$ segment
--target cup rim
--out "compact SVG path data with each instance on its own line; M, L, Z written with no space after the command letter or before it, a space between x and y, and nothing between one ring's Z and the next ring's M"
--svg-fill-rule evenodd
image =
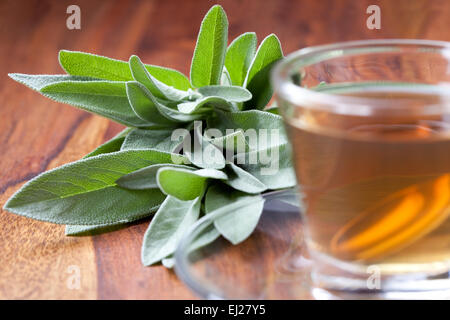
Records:
M379 47L387 49L380 52L389 52L389 48L394 52L395 48L411 46L420 47L431 49L444 53L444 57L448 58L450 63L450 42L436 40L414 39L371 39L367 40L348 41L308 47L295 51L289 54L281 60L277 62L271 73L271 81L276 95L290 103L296 106L304 105L306 101L313 106L309 108L326 109L334 113L366 116L373 113L373 108L392 107L384 100L382 101L376 98L356 97L316 91L296 85L292 81L289 77L289 71L293 63L298 63L299 60L309 58L319 54L338 50L342 50L340 56L349 55L343 51L353 48L360 48ZM436 92L450 102L450 83L435 86ZM305 66L327 60L327 58L309 63L299 64L299 66ZM432 114L434 110L429 110ZM330 58L336 58L336 55Z

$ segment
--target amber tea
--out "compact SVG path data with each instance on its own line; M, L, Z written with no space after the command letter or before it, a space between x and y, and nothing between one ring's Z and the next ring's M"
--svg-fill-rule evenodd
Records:
M327 295L337 291L344 295L365 292L377 298L450 298L450 43L425 40L386 39L346 42L302 49L290 55L274 69L272 77L280 113L284 119L293 151L293 159L301 203L304 238L312 263L311 276L314 289Z
M446 123L448 115L424 115L420 112L422 107L441 102L441 97L432 93L410 91L406 92L394 88L390 91L379 87L368 87L350 92L346 90L345 95L394 101L410 101L410 111L405 115L381 114L371 117L338 114L306 108L295 117L288 121L288 130L294 153L294 158L298 181L301 187L309 235L309 247L323 259L333 259L339 262L364 266L376 264L385 275L408 272L418 272L434 275L448 271L450 260L450 126Z

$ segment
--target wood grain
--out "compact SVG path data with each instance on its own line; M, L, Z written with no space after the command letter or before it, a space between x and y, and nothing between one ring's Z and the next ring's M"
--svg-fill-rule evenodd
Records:
M65 25L66 9L73 1L3 0L0 4L0 147L0 205L27 180L44 171L79 158L121 130L122 126L76 109L53 102L10 80L5 75L9 72L36 73L62 73L57 61L57 52L61 49L87 51L126 60L132 54L137 54L147 63L174 67L187 74L201 18L213 2L205 0L119 1L104 1L84 0L76 1L82 12L82 30L68 30ZM140 246L148 221L119 231L95 237L73 238L64 237L63 227L27 219L5 212L0 212L0 299L79 299L135 299L194 298L191 292L170 272L160 266L145 268L140 265ZM380 38L420 38L450 41L450 2L445 0L354 1L350 0L283 0L226 0L220 2L228 13L230 24L230 39L245 31L256 31L260 39L273 32L279 36L286 53L307 46L348 40ZM382 30L369 30L365 27L366 9L369 4L379 4L382 11ZM68 289L67 282L70 276L68 267L79 266L81 277L80 289Z

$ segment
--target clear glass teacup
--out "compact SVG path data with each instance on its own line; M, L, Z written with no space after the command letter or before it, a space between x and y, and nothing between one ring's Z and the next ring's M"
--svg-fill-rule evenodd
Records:
M292 148L299 191L301 195L308 250L314 265L312 276L315 286L335 290L394 292L450 290L449 272L450 268L450 43L424 40L399 40L392 39L348 42L303 49L288 56L273 70L272 79L280 112L284 118Z

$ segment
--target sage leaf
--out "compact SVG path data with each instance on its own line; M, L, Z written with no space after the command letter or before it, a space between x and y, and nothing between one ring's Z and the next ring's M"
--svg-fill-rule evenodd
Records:
M189 122L202 117L202 114L186 114L179 111L166 106L159 102L145 86L137 82L128 82L127 85L133 88L132 90L136 96L136 100L141 104L138 109L137 102L135 106L136 108L136 112L139 112L140 116L145 117L158 119L158 121L164 122L159 117L161 116L170 122L176 123ZM145 107L146 108L151 110L150 111L146 111ZM155 106L156 110L152 108Z
M220 84L220 80L224 63L228 36L228 21L225 13L221 6L215 5L207 13L202 22L192 60L190 74L191 82L192 86L199 88L204 86Z
M130 104L132 109L136 115L147 123L150 123L157 127L167 127L173 125L173 121L161 115L156 105L156 100L152 99L147 95L144 86L137 82L126 82L126 93Z
M9 73L8 76L12 79L28 87L33 90L40 92L41 89L49 85L61 82L72 81L95 81L96 79L85 77L74 76L66 75L32 75L16 73Z
M118 223L102 225L94 225L90 226L80 225L66 225L65 232L65 236L93 236L105 233L116 231L124 228L129 226L129 223L122 222L118 222Z
M249 100L252 98L252 94L244 88L237 86L230 86L214 85L209 86L205 86L198 89L198 92L205 96L212 96L219 97L231 102L244 102Z
M165 129L151 129L147 130L137 129L133 129L125 138L121 147L121 150L152 149L155 149L159 151L175 153L180 148L185 136L189 134L189 130L182 130L184 136L180 136L176 139L172 137L173 131Z
M128 224L124 222L118 222L118 223L102 225L91 225L87 226L83 225L66 225L65 232L65 236L91 236L114 231L118 230L127 226ZM100 146L82 158L87 158L95 156L100 154L104 154L119 151L125 139L125 137L132 128L126 128L111 139Z
M242 86L252 61L255 55L257 43L257 38L255 32L249 32L241 35L232 41L227 50L226 55L225 62L225 66L228 71L232 84L238 86Z
M118 81L132 81L133 77L128 62L93 54L75 51L61 50L59 53L59 60L61 65L66 72L71 75L91 77L99 79ZM177 70L153 65L145 65L145 67L150 74L158 80L168 85L180 90L188 90L191 86L188 78Z
M152 164L161 163L172 163L172 160L178 161L183 156L152 150L131 150L104 154L80 160L43 173L27 183L9 199L5 206L8 211L38 220L61 224L78 225L96 225L137 220L156 210L165 197L158 189L144 190L128 190L117 186L115 181L122 176Z
M185 75L180 72L176 70L160 66L150 65L144 64L149 73L155 78L166 85L182 91L186 91L192 88L189 80Z
M130 69L134 79L138 82L144 85L155 97L170 100L178 101L182 99L188 95L187 91L178 90L163 83L158 80L151 75L137 56L132 55L129 60Z
M130 128L126 128L118 134L105 143L98 147L88 154L83 157L87 158L98 155L103 154L119 151L125 139L125 136L129 133L131 129Z
M72 105L89 112L98 114L111 119L122 124L133 127L146 127L150 124L135 115L129 103L126 92L125 83L121 82L101 81L62 81L42 87L39 91L44 95L59 102L66 103Z
M227 170L225 171L228 177L229 178L223 182L237 190L252 194L261 193L267 189L266 185L264 184L255 177L249 173L233 163L229 163L227 166Z
M237 244L247 239L257 226L264 207L264 198L260 195L255 195L251 196L242 192L236 191L232 191L219 185L214 185L209 188L205 200L205 207L207 214L211 214L216 210L220 210L225 212L214 220L214 226L220 233L224 237L233 244ZM235 203L243 203L239 207Z
M218 238L220 237L220 233L218 232L209 216L204 216L196 222L200 224L196 229L195 235L194 239L191 235L188 235L192 238L189 239L187 248L183 250L187 250L189 254L208 245L214 242ZM168 258L162 260L162 264L167 267L173 267L176 261L171 254ZM181 245L184 238L180 238L179 245ZM200 220L208 220L200 223ZM186 235L188 232L185 232Z
M220 111L216 111L217 115L208 119L208 127L212 128L216 128L221 131L224 135L233 130L238 131L242 131L251 150L264 149L287 143L288 141L284 128L284 123L281 116L258 110L251 110L247 111L241 111L230 113L225 113Z
M265 107L272 97L273 91L270 80L270 71L274 64L283 57L283 54L279 40L273 33L264 39L258 49L249 69L244 82L244 86L252 93L252 99L244 103L244 109L254 108L261 109Z
M170 108L158 103L156 106L161 114L162 114L167 118L173 121L178 122L190 122L195 120L203 118L203 114L192 113L188 114L179 111L174 109Z
M175 259L171 254L170 256L166 258L161 260L162 265L168 269L172 269L174 267L175 263Z
M59 61L61 66L68 74L80 76L86 76L100 79L116 81L125 81L132 80L131 74L126 64L126 62L117 60L102 56L81 52L75 51L61 50L59 53Z
M201 169L196 171L188 170L183 168L169 167L163 167L157 171L157 182L160 189L165 194L173 196L181 200L192 200L200 196L205 191L206 185L206 181L209 179L219 179L226 180L228 176L224 173L214 169Z
M198 167L203 168L221 169L225 167L226 162L222 152L205 138L202 133L201 125L195 125L194 130L193 147L191 144L188 148L184 147L183 151L189 161Z
M232 85L232 81L228 72L225 66L224 65L223 69L220 82L221 85L228 86Z
M179 241L183 235L197 220L200 213L201 199L199 198L189 201L183 201L168 195L155 215L152 220L144 236L141 255L142 263L147 266L155 263L173 254Z
M169 167L182 168L188 170L196 170L192 167L167 163L161 164L155 164L135 171L119 178L116 182L119 186L129 189L138 190L150 189L154 188L158 188L157 179L156 180L157 173L160 168Z
M293 167L290 145L287 142L280 145L274 145L264 149L253 150L243 154L237 154L235 157L235 161L242 168L260 181L269 189L279 189L291 187L296 185L295 173Z
M204 137L210 142L221 150L224 150L228 153L233 154L237 152L241 153L249 150L249 147L245 137L243 131L238 129L238 130L232 132L218 137L213 137L208 135L208 131L206 131Z
M199 249L204 247L213 242L218 238L219 238L220 234L215 227L213 223L211 223L199 233L192 240L189 247L189 251L192 252Z
M204 97L195 101L191 102L186 102L178 104L178 110L183 113L188 114L197 113L200 111L216 109L227 111L233 111L233 105L225 99L221 97L213 96L207 96L209 97Z

